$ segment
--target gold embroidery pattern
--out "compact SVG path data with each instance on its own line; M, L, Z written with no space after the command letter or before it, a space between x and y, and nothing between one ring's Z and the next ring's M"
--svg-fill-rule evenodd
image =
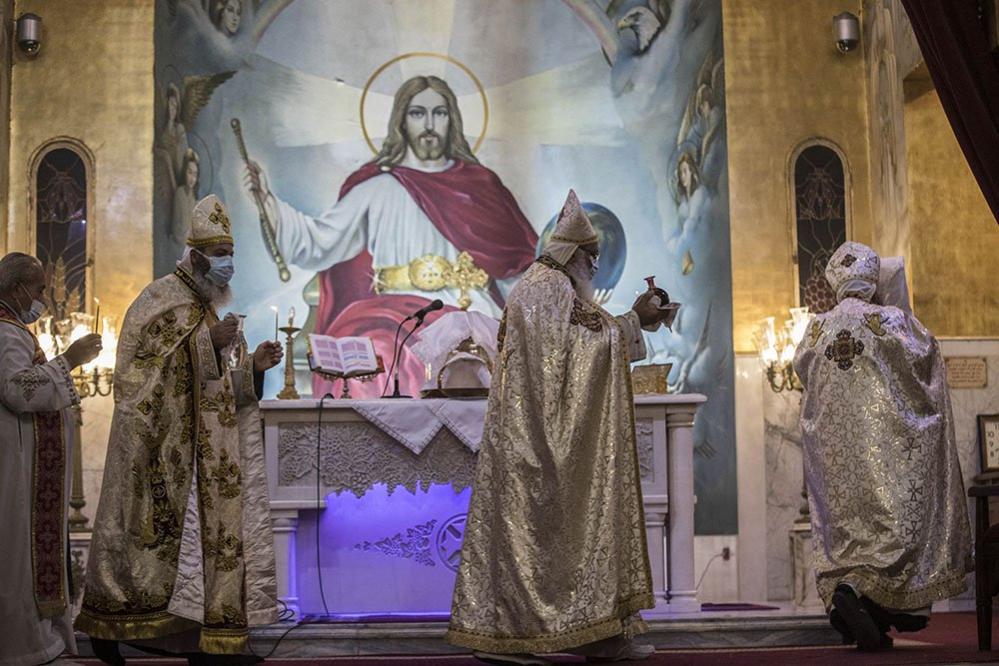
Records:
M590 330L596 332L600 332L603 328L603 319L599 313L587 306L580 299L574 299L573 305L570 317L570 323L574 325L581 325Z
M498 353L501 353L503 349L503 344L506 336L507 322L507 314L505 309L504 309L497 333L497 347Z
M864 319L867 326L874 334L880 337L884 336L886 334L886 330L881 319L881 313L868 313L864 315Z
M215 203L214 210L209 216L209 220L216 225L221 225L226 234L231 234L231 224L229 218L219 203Z
M223 604L221 611L215 610L208 610L205 615L205 624L209 626L246 626L246 616L240 609L228 604Z
M172 591L168 585L164 584L163 594L152 593L147 590L138 590L130 588L123 588L122 593L124 600L111 597L95 591L87 593L87 607L105 613L145 613L166 608Z
M152 322L147 329L148 336L154 340L160 345L165 348L172 348L183 336L183 330L178 326L176 313L172 310L165 312L160 319Z
M237 423L235 400L234 396L231 390L222 390L214 398L206 397L202 397L200 405L202 411L216 413L219 425L223 427L235 427Z
M26 402L30 402L36 394L38 388L44 385L51 383L51 379L42 372L32 369L27 369L11 377L11 381L20 389L24 396Z
M241 472L239 467L229 456L228 452L224 450L220 453L219 460L219 464L211 469L211 479L216 483L218 490L220 496L227 499L232 499L239 496L241 491Z
M170 500L167 484L167 471L161 458L162 446L167 435L172 418L165 406L165 395L162 387L156 387L150 397L138 403L136 407L140 414L152 420L148 426L143 419L137 417L135 432L147 451L145 470L138 461L132 467L133 489L137 499L144 497L147 491L152 501L148 515L144 518L140 543L142 548L155 551L158 559L167 562L174 562L179 554L181 530L180 520ZM176 470L171 480L176 481Z
M854 338L848 330L845 329L836 334L836 340L828 345L825 350L825 355L828 360L835 361L839 369L844 370L849 370L853 365L853 359L862 355L864 348L863 342Z
M824 322L817 319L810 324L808 331L809 347L814 347L817 343L822 334L823 330Z
M205 556L213 560L216 571L227 572L234 571L239 566L243 553L242 542L233 534L227 533L224 523L220 521L214 537L212 535L211 527L206 525L203 540Z
M563 265L546 255L542 255L535 261L538 263L546 267L559 272L569 277L568 271Z
M215 457L213 448L211 444L211 432L203 422L199 424L197 440L197 452L200 460L203 461L213 460Z

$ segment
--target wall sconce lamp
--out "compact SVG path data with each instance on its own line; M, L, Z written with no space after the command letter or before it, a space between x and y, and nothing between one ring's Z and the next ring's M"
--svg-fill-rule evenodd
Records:
M844 12L837 15L833 18L834 36L837 49L842 53L846 53L853 50L858 46L860 39L860 24L857 16L848 12Z
M767 317L760 322L754 334L754 341L771 388L776 394L786 390L803 391L803 388L793 368L793 361L798 344L804 336L812 317L807 307L789 309L791 319L785 321L783 329L775 330L775 317Z
M32 57L38 54L41 43L41 31L42 19L38 15L31 13L24 13L19 16L16 21L16 41L21 51L27 55Z

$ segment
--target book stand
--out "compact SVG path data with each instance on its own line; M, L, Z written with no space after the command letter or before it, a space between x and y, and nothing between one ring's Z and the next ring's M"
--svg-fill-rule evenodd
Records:
M311 372L330 382L334 382L338 380L343 380L343 389L339 399L347 400L352 398L349 391L349 381L353 379L365 382L370 382L377 376L385 372L383 360L380 355L376 355L378 366L374 372L364 373L350 373L344 374L327 372L314 367L311 353L308 357Z

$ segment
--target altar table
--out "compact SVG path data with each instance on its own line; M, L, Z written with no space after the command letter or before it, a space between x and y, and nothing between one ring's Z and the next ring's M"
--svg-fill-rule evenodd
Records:
M319 400L269 400L261 403L279 598L295 613L362 617L447 615L459 553L486 403L482 400L327 400L320 414ZM693 421L698 408L707 398L699 394L635 396L637 445L656 608L645 616L699 611L694 569Z

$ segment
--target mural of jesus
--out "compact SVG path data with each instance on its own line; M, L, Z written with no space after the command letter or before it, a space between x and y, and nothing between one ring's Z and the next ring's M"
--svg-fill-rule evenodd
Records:
M317 217L306 215L272 193L264 172L257 163L248 163L246 186L262 198L275 225L277 244L288 263L320 273L320 295L315 332L337 337L367 334L386 363L391 361L393 335L400 320L439 297L446 308L430 315L427 321L458 308L470 308L498 316L504 304L504 293L534 259L538 236L510 192L495 173L478 162L466 140L456 96L444 80L434 76L414 76L403 83L395 94L386 138L377 156L350 175L341 187L337 203ZM401 389L411 393L419 390L424 378L423 365L406 347L399 358ZM355 397L377 397L380 387L366 383L354 391ZM317 396L330 390L328 383L316 376L313 388Z

